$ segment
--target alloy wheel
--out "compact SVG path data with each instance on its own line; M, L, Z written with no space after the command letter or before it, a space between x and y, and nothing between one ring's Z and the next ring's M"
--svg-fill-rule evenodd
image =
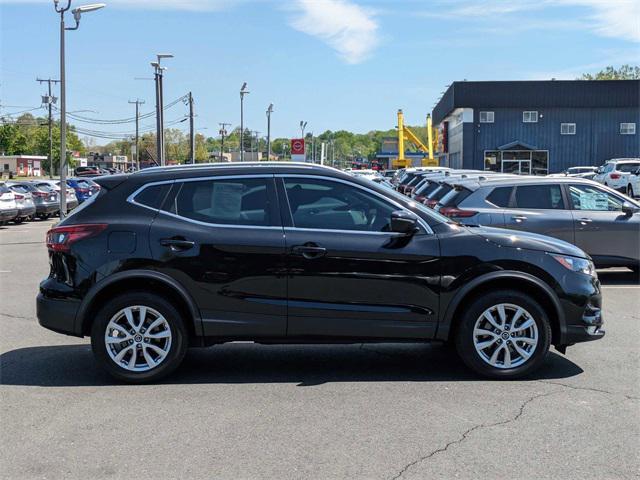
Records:
M104 339L107 352L110 358L120 367L130 371L139 372L146 372L160 365L166 358L170 352L172 340L172 333L168 322L163 315L151 307L137 305L123 308L110 319L106 329Z
M493 367L501 369L515 368L527 362L535 352L539 339L537 324L529 312L517 305L508 303L500 303L485 310L478 318L475 323L473 333L473 340L476 351L482 360Z

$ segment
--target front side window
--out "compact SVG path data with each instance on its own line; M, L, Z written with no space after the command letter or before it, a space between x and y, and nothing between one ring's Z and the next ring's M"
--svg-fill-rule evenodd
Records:
M299 228L330 230L346 230L376 232L390 231L388 224L392 212L398 208L371 194L357 187L343 183L321 179L289 178L284 181L294 227Z
M527 186L520 186L516 187L515 202L515 207L527 209L564 209L564 204L560 185L529 185Z
M630 123L626 122L624 123L620 123L620 134L625 135L635 135L636 131L636 123Z
M178 189L176 193L170 195L163 208L173 214L193 220L206 223L224 225L257 226L270 226L277 225L274 213L274 201L268 187L272 179L262 178L222 178L218 179L193 181L176 183L174 187Z
M479 115L480 124L481 123L494 123L494 112L492 111L481 111Z
M590 185L570 185L569 188L571 205L574 210L591 211L621 211L622 207L623 201L610 193Z
M526 123L537 123L538 121L538 111L524 111L523 114L523 122Z
M575 135L576 133L576 124L574 123L561 123L561 135Z

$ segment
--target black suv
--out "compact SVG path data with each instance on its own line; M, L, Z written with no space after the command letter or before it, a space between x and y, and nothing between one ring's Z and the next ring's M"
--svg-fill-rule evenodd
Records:
M565 242L540 235L489 228L463 226L389 189L331 168L291 163L246 163L153 168L132 174L100 177L101 193L85 202L47 234L51 271L41 285L36 305L40 324L54 331L77 336L90 336L97 362L117 378L131 382L155 381L178 367L188 347L243 340L265 343L299 343L437 341L453 343L465 363L477 372L496 378L511 378L528 374L541 365L552 343L562 352L573 343L603 338L600 286L591 260L583 251Z

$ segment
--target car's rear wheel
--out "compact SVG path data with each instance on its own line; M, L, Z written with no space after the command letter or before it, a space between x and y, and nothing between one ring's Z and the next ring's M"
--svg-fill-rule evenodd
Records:
M181 364L187 349L188 337L183 320L174 306L162 297L145 292L133 292L116 297L104 305L98 313L92 326L91 337L92 348L97 362L111 375L121 380L132 383L143 383L156 381L174 371Z
M499 291L483 295L473 300L462 316L457 332L456 341L456 348L464 363L478 373L487 377L508 379L522 377L532 372L542 364L547 356L551 340L551 329L547 315L539 303L529 296L518 291Z
M627 190L627 194L630 198L634 198L634 194L633 187L630 185L628 185Z

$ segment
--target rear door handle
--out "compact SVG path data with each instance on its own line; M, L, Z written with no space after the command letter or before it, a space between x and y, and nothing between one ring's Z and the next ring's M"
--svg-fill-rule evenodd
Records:
M579 221L582 225L585 225L593 222L593 220L589 218L580 218Z
M168 238L166 239L161 239L159 243L163 246L168 247L174 252L187 250L193 248L195 242L190 240L175 238Z
M325 256L327 252L326 248L318 246L314 244L308 245L300 245L291 247L294 254L302 255L305 259L309 259L309 260Z
M527 219L527 217L522 215L515 215L511 217L511 218L517 222L521 222Z

